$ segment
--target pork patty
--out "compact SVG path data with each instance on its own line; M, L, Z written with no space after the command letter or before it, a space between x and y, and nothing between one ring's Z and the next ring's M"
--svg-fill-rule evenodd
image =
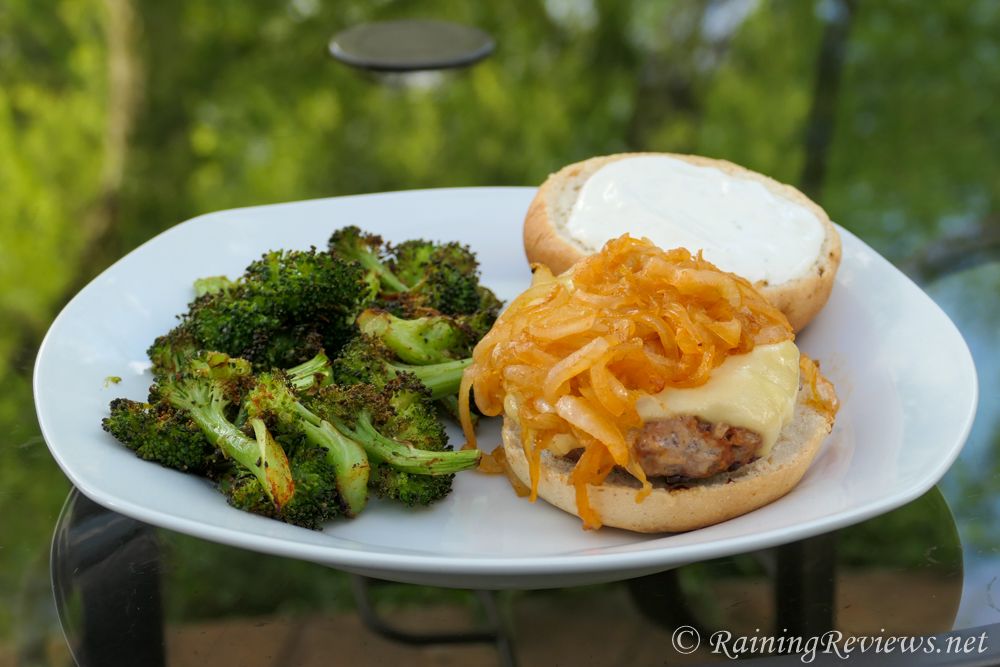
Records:
M663 477L670 483L709 477L722 472L734 470L752 461L762 444L762 437L757 433L741 427L733 427L723 423L711 424L693 416L679 416L667 419L647 422L636 438L633 448L640 466L648 477Z

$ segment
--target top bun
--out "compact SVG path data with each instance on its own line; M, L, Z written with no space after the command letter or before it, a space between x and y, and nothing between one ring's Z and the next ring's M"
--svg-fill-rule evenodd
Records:
M795 188L727 161L695 156L664 153L626 153L593 158L565 167L544 182L530 206L524 224L524 247L529 262L546 265L555 274L563 273L590 252L566 234L566 224L582 187L593 174L605 165L625 158L656 155L670 157L697 166L714 168L730 176L757 181L773 194L788 200L810 211L819 219L825 230L825 236L817 261L803 277L777 284L758 283L757 289L787 317L795 333L800 330L818 314L828 300L842 253L840 238L825 211ZM620 233L631 231L623 228ZM689 248L693 253L699 249Z

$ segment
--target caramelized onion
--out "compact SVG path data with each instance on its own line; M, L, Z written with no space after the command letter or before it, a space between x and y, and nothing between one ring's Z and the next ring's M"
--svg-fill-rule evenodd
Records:
M517 476L513 471L506 457L505 451L502 446L496 448L491 456L491 460L495 461L500 467L510 483L519 497L526 497L530 495L531 491Z
M807 399L806 404L835 417L839 409L839 400L834 393L832 384L819 374L819 364L804 353L800 353L799 363L800 371L800 377L803 383L810 388L811 396Z
M508 396L514 399L531 477L532 500L537 490L541 452L559 441L561 449L569 437L585 448L569 479L576 486L578 511L587 529L602 525L589 503L587 485L600 485L615 466L621 466L650 488L632 453L630 441L643 425L634 405L642 393L657 393L667 387L694 387L706 383L710 373L732 355L749 353L757 345L777 343L794 338L786 318L744 279L721 271L700 256L681 249L662 251L646 239L634 239L627 234L606 244L602 251L581 260L566 274L556 277L545 266L535 266L532 286L512 303L474 350L472 364L464 372L460 402L463 426L470 444L475 442L468 413L470 388L483 414L499 415ZM826 401L813 379L816 402Z

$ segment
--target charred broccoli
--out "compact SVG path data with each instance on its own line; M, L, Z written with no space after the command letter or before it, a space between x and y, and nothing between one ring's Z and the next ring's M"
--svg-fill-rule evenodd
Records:
M433 316L414 319L401 319L386 311L369 309L362 312L356 321L362 333L379 338L383 343L394 351L402 362L417 365L437 364L471 357L473 348L479 337L459 321L447 316Z
M183 325L173 329L165 335L158 337L147 351L148 356L152 362L152 372L155 380L179 372L187 367L188 360L196 355L201 349L200 343L188 329Z
M407 394L412 392L412 386L396 381L380 391L370 384L362 384L349 387L329 385L304 398L307 407L315 414L329 422L345 436L361 444L365 449L371 462L387 464L400 471L425 475L448 474L475 467L480 455L478 450L452 452L446 442L443 430L425 435L412 441L396 438L405 434L414 435L418 429L427 426L426 413L418 408L420 402L411 402ZM404 411L397 412L392 402L398 398L397 393L402 393ZM421 446L434 448L424 450Z
M223 454L252 472L267 495L279 511L292 496L294 489L285 453L258 419L248 422L254 433L252 440L230 421L238 412L242 397L252 379L248 362L221 353L207 352L188 359L187 370L162 378L150 393L150 401L165 402L178 410L186 411L202 431L209 443L219 448Z
M271 502L256 479L244 469L237 469L220 487L226 495L231 505L240 509L311 529L319 529L321 523L337 516L343 510L335 469L330 465L322 448L306 442L304 438L290 438L279 436L283 440L280 444L287 453L294 492L280 508Z
M311 359L297 366L290 368L285 371L289 383L295 392L301 391L329 383L332 373L330 359L322 352Z
M299 376L302 401L312 413L329 422L345 437L361 444L367 452L370 466L369 486L379 498L390 497L411 506L416 503L425 505L446 495L450 491L453 472L477 466L479 458L478 450L453 452L447 442L447 435L430 400L430 390L414 375L402 372L378 386L367 382L344 386L323 383L330 380L321 373L314 373L315 365L306 365Z
M190 305L179 327L155 342L149 353L155 364L163 359L162 348L176 348L173 339L189 341L196 350L214 350L251 361L257 369L284 368L303 362L323 350L336 351L349 339L354 318L370 299L360 266L312 249L308 251L276 251L268 253L251 265L237 282L221 278L206 279L195 284L199 295Z
M409 288L383 262L381 256L384 250L384 242L380 236L365 233L355 226L349 226L333 233L327 244L331 253L348 261L357 261L366 272L366 280L380 292L404 292Z
M310 467L324 469L313 473L318 478L327 478L339 493L345 515L355 517L364 507L368 499L367 488L369 466L365 451L358 443L343 436L327 422L316 416L300 403L285 377L280 374L265 373L258 376L256 384L243 401L248 417L263 420L279 438L285 436L295 445L292 451L319 451Z
M473 253L468 248L457 243L437 244L422 240L412 240L389 248L393 256L390 266L395 274L410 287L405 297L400 299L403 312L408 316L422 314L429 310L448 315L467 315L493 309L493 304L499 302L491 291L479 285L478 263ZM493 318L499 313L498 308Z
M364 233L355 227L348 227L332 234L328 247L335 256L359 262L366 272L366 279L378 297L374 303L398 316L412 318L432 314L452 316L469 316L468 326L480 338L488 331L499 314L502 304L491 291L479 284L478 263L470 249L457 243L437 244L422 240L407 241L398 245L386 245L379 236Z
M491 291L479 285L478 264L467 246L416 241L391 246L353 226L333 233L327 250L267 252L234 281L222 276L199 279L194 286L196 295L177 327L156 339L148 351L155 381L146 403L116 398L102 426L141 458L213 479L234 507L313 529L340 513L353 518L365 506L370 492L411 505L428 503L448 495L455 472L477 466L479 451L452 451L433 400L444 399L452 406L474 346L491 327L502 306Z
M193 421L187 411L179 411L166 403L148 404L127 399L115 399L110 404L111 415L102 422L103 428L136 453L140 458L179 470L198 473L213 477L219 470L222 459L216 455L217 449L206 438L200 427Z
M333 361L331 368L331 378L333 382L345 386L361 383L370 383L381 389L400 374L407 373L417 378L431 391L431 397L435 399L457 393L460 387L463 370L471 364L471 358L421 366L400 363L395 353L378 338L360 333L343 348L340 355Z
M375 464L370 479L370 487L378 498L388 498L397 500L410 507L417 505L426 506L446 496L450 493L454 475L420 475L404 472L383 464Z
M449 451L446 432L438 419L431 398L431 391L416 375L400 370L395 370L390 374L382 372L366 376L366 380L360 381L355 377L346 377L349 387L329 390L338 392L355 391L360 382L362 392L381 391L388 399L389 410L383 411L379 433L390 434L393 440L405 442L423 451ZM426 505L447 495L451 488L452 474L428 475L402 471L372 456L368 487L379 497L396 499L409 506L416 504ZM303 400L310 401L310 397L331 381L335 375L326 359L317 359L289 371L289 382L303 392ZM340 359L332 368L341 367L344 360ZM373 401L362 399L366 404Z
M485 333L476 331L468 322L480 319L482 314L465 317L432 316L409 320L400 319L385 311L368 309L359 315L357 322L362 333L376 337L402 360L417 365L405 366L388 358L385 367L397 371L409 371L422 378L434 389L434 397L445 412L455 421L460 423L457 393L461 382L461 373L456 369L446 365L450 359L459 359L463 368L471 360L472 350ZM364 340L355 339L344 351L345 359L340 365L346 365L349 359L356 358L357 347L368 345ZM376 355L377 347L364 358L370 360L372 356L386 357L385 350ZM474 428L478 423L478 415L472 414Z

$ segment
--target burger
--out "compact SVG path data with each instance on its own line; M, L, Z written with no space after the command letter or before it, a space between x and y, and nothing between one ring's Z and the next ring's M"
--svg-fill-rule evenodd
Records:
M789 319L746 278L721 269L702 255L682 248L663 250L647 238L636 238L626 233L581 256L559 276L545 265L535 263L531 287L514 300L475 349L460 392L460 414L469 446L476 446L470 411L470 393L483 415L504 417L503 444L491 456L496 469L505 473L519 493L544 500L581 518L585 529L612 526L647 533L689 531L740 516L782 497L800 480L832 428L838 405L833 388L810 358L798 350Z

